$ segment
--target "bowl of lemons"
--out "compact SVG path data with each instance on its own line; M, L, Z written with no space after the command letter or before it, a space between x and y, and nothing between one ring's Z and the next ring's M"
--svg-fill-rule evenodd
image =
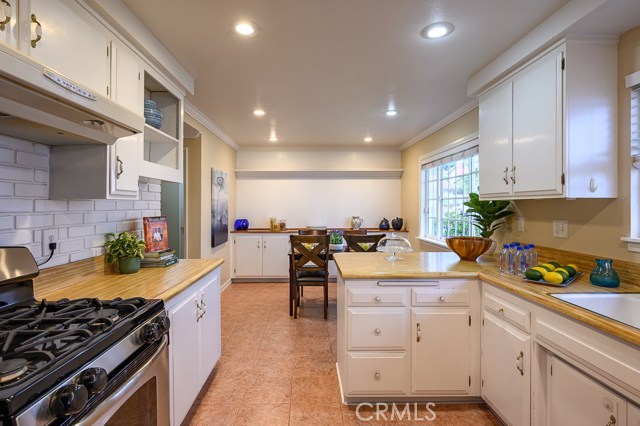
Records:
M572 282L581 275L581 272L577 266L577 265L571 263L564 265L554 261L540 264L525 271L524 278L527 281L534 282L540 284L559 286L566 286Z

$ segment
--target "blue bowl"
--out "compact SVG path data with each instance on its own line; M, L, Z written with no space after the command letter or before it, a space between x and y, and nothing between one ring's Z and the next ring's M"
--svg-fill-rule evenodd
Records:
M234 226L235 230L247 230L249 226L249 223L247 219L238 219L234 222Z

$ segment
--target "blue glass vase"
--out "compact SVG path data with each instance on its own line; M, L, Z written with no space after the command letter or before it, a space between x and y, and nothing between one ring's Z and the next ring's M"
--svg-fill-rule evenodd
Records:
M618 287L620 284L620 279L616 271L612 267L612 259L596 259L596 267L592 271L590 275L590 282L594 285L605 287Z
M237 219L234 223L234 229L237 230L247 230L249 226L249 223L247 219Z

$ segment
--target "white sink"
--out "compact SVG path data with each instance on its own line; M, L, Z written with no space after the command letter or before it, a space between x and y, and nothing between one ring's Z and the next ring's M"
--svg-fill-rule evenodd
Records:
M639 329L640 329L640 293L558 293L549 295L617 321Z

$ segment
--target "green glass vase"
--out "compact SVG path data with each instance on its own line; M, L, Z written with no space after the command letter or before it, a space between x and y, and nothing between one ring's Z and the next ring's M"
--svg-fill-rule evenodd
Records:
M590 275L590 281L593 285L605 287L618 287L620 284L620 279L616 271L613 269L612 265L613 259L595 259L596 263L596 267L592 271Z

